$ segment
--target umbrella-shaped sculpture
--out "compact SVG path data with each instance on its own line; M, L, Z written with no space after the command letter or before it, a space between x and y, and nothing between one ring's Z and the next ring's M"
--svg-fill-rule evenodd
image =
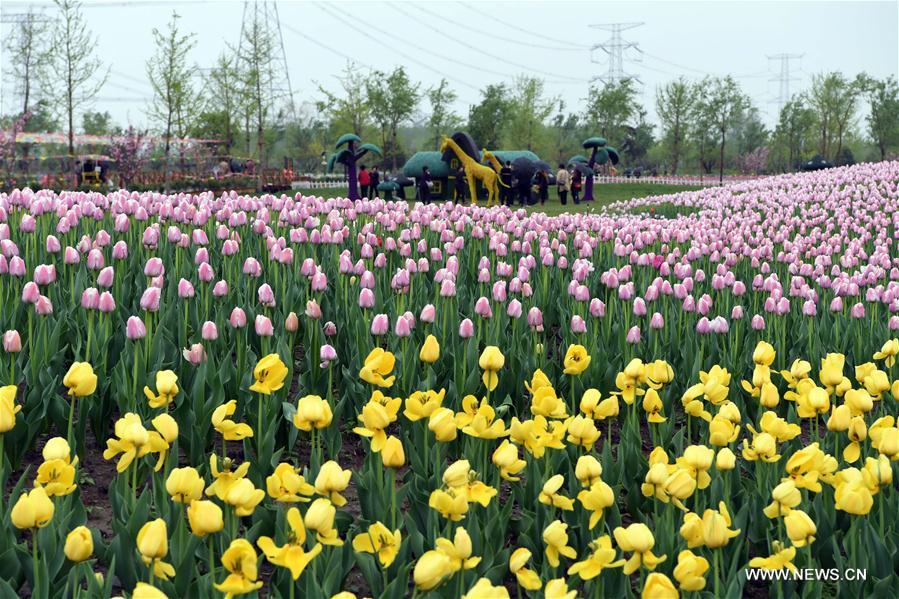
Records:
M382 153L378 146L368 143L362 143L361 138L354 134L348 133L341 136L335 145L335 152L328 160L328 171L332 172L337 163L344 165L348 180L348 199L355 200L360 198L358 190L358 182L356 168L357 163L368 151L381 157Z
M583 201L593 201L593 170L596 164L602 165L610 161L613 165L619 163L619 155L616 149L607 145L607 139L600 137L591 137L584 141L582 145L585 149L593 149L587 164L590 170L590 176L586 176Z

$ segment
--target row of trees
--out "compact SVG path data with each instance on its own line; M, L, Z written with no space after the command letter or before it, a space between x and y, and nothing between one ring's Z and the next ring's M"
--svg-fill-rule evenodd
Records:
M792 97L782 108L773 131L765 127L757 107L731 76L688 80L680 77L656 88L653 100L658 123L650 123L636 83L631 79L590 87L585 99L550 95L540 78L522 75L510 82L487 85L465 115L454 112L458 96L445 79L428 89L412 79L402 65L388 71L369 71L349 62L334 83L318 84L317 99L298 108L274 89L276 48L260 14L251 14L236 45L228 45L211 69L200 70L190 58L196 42L194 34L183 30L174 11L166 29L153 31L156 52L146 65L146 79L153 93L145 112L163 142L158 152L171 169L176 158L184 165L184 147L174 140L189 136L221 140L220 154L252 158L260 165L278 165L285 156L299 161L299 170L314 170L338 134L351 131L366 139L379 139L386 168L397 169L413 151L436 148L441 136L463 127L484 147L532 150L548 160L564 160L580 151L583 138L601 134L620 150L626 166L651 166L674 174L685 171L724 174L725 170L758 171L791 170L815 154L837 164L859 159L884 159L899 150L899 92L895 78L878 80L863 74L850 79L838 72L815 75L808 90ZM7 43L12 71L21 92L25 131L54 129L61 122L69 137L69 153L74 153L75 118L80 113L84 132L100 134L120 132L107 113L87 110L110 75L95 54L95 42L76 0L56 0L59 18L51 27L39 18L25 18Z

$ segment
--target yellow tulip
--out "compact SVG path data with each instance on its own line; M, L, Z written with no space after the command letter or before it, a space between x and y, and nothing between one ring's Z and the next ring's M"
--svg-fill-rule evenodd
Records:
M266 395L269 395L279 390L284 386L284 382L288 373L288 369L278 355L273 353L266 356L259 360L254 369L254 373L255 383L251 385L250 390Z
M702 519L696 514L692 512L688 512L684 517L684 521L679 531L682 538L687 541L688 546L690 549L703 545L703 538Z
M175 576L175 570L173 566L163 561L168 552L168 534L165 520L158 518L145 524L137 534L137 548L145 565L151 568L155 576L165 580Z
M591 512L588 526L592 530L599 521L605 509L615 504L615 497L613 491L610 486L600 479L598 477L588 489L580 491L576 497L584 509Z
M595 443L600 437L601 433L597 428L592 418L587 418L581 415L577 415L567 420L567 439L569 443L583 447L588 451L592 449Z
M290 531L288 538L288 543L282 546L277 546L272 538L267 536L261 536L256 543L265 555L267 560L274 565L287 568L290 572L293 580L297 581L308 564L322 551L322 545L316 543L310 551L305 550L304 545L306 538L306 528L297 508L291 507L287 513L287 520Z
M512 552L509 561L509 569L516 577L519 586L527 590L536 590L542 588L542 583L538 575L535 571L525 567L533 554L528 549L521 547Z
M464 518L468 510L468 499L466 491L462 488L449 488L445 490L441 489L436 489L432 491L429 497L429 507L438 512L442 517L455 522L459 521Z
M326 400L316 395L307 395L298 400L296 412L293 418L293 424L297 429L308 432L314 429L322 429L330 426L333 416L330 406Z
M524 385L528 392L533 395L540 388L548 386L553 386L551 382L542 370L538 368L534 372L530 382L525 381Z
M332 460L330 460L322 465L316 478L314 484L315 490L318 494L328 498L335 506L340 507L346 504L346 500L340 493L346 489L352 475L352 471L342 469L338 463Z
M445 389L441 389L439 393L432 390L422 391L415 391L406 400L405 405L404 416L412 422L416 422L424 418L429 418L435 411L441 407L445 394Z
M776 356L776 353L772 345L764 341L759 341L754 350L752 358L754 363L758 365L769 366L772 364Z
M66 459L54 459L43 462L38 469L35 479L35 487L44 487L48 496L64 496L73 492L77 486L75 483L75 467Z
M576 590L569 591L568 588L567 583L564 578L559 578L548 581L544 590L544 599L576 599L577 594Z
M804 511L797 509L793 509L784 518L784 523L786 527L787 533L794 546L801 547L812 543L815 539L815 535L817 531L817 527L811 519Z
M420 589L426 591L433 589L440 585L443 581L445 577L452 573L451 566L451 561L449 557L443 553L435 550L431 550L425 552L418 560L415 565L413 572L413 579L416 586Z
M432 364L438 360L440 356L440 347L438 341L434 335L429 334L426 338L419 352L419 360L425 363Z
M131 595L132 599L168 599L167 595L155 587L149 584L141 582L138 582Z
M69 395L77 397L84 397L94 393L97 385L97 378L90 364L86 362L75 362L70 367L63 379L63 384L68 390Z
M429 417L428 422L428 429L433 432L437 441L445 443L455 440L458 434L458 430L455 420L455 413L450 408L439 407L434 410Z
M509 599L509 595L507 589L502 586L495 586L488 578L480 578L472 588L466 593L462 595L461 599Z
M71 562L81 562L91 557L94 549L93 538L90 530L84 526L78 526L67 534L64 549L64 554Z
M768 570L781 570L785 568L793 572L797 572L797 567L792 562L796 554L796 547L785 548L780 541L776 540L772 542L773 553L768 557L757 557L750 560L749 565L752 568L756 568Z
M252 515L256 507L263 499L265 495L264 491L256 488L250 480L245 478L241 478L232 484L223 498L224 502L232 507L236 515L240 517Z
M222 435L225 441L241 440L245 438L253 437L254 431L247 423L238 423L229 418L236 412L237 403L236 400L231 400L218 407L214 410L211 418L211 422L215 430Z
M558 474L551 477L543 486L538 498L541 503L564 510L573 510L573 500L558 493L564 483L564 475Z
M380 522L376 522L368 527L367 531L358 533L354 538L352 543L354 551L375 554L382 567L386 569L393 563L400 549L402 538L399 530L390 531L387 527Z
M608 535L604 535L590 543L591 554L585 560L572 564L567 571L568 575L576 574L583 580L591 580L601 574L604 569L609 568L622 567L625 563L624 559L615 560L616 552L611 545L611 539Z
M679 585L682 591L692 592L702 590L706 585L705 575L709 568L709 562L704 558L695 554L688 549L680 552L678 556L678 562L674 569L673 574Z
M471 539L465 528L460 526L455 530L453 542L443 538L436 538L436 549L450 558L450 570L454 572L471 569L477 566L481 562L481 557L472 557L473 550Z
M564 373L570 375L579 375L585 371L589 366L591 361L591 357L584 346L576 344L572 344L567 348L564 360Z
M29 492L23 492L18 498L11 511L10 517L14 526L19 529L25 529L42 528L48 525L52 519L55 509L54 505L43 488L38 487Z
M197 470L192 467L174 468L166 480L166 489L174 502L185 504L190 504L193 500L197 500L201 498L205 485Z
M249 469L250 463L246 461L235 469L235 462L229 458L222 459L222 470L218 469L218 459L216 454L210 454L210 472L215 480L206 488L205 493L208 496L215 496L224 501L230 490L237 482L245 477Z
M626 528L618 527L613 530L614 538L623 552L633 552L632 557L625 563L623 571L627 577L637 570L642 565L651 571L659 564L665 561L667 556L655 556L652 551L655 541L653 534L644 523L633 523Z
M681 596L670 579L664 574L652 572L646 579L641 595L641 599L677 599Z
M504 440L492 454L492 461L500 470L500 474L503 479L513 482L520 480L516 475L520 473L526 466L526 462L519 458L518 448L507 440Z
M224 526L223 517L223 513L220 507L212 501L204 500L192 500L187 509L187 514L192 533L196 536L201 537L221 531Z
M388 376L393 370L395 363L395 355L380 348L375 348L368 354L360 371L359 376L362 380L372 385L384 388L388 388L392 386L395 380L395 376Z
M479 360L479 367L483 370L482 381L489 392L495 389L498 384L498 377L497 372L504 366L505 358L497 346L487 346L480 355Z
M177 383L178 379L177 375L171 370L164 370L156 373L156 394L154 394L150 388L145 386L143 391L148 400L150 407L156 409L166 407L171 403L179 391Z
M575 469L575 476L585 488L589 488L602 474L602 465L593 455L583 455L578 458Z
M568 525L558 520L553 520L544 530L541 537L546 545L545 553L549 563L553 568L558 567L560 563L559 557L564 556L572 559L577 557L577 553L575 549L568 545Z
M567 417L566 404L561 398L557 396L555 389L551 386L541 386L532 393L531 410L532 414L544 416L550 418L556 418L561 419Z
M405 455L403 445L399 438L392 435L388 437L384 447L380 453L382 460L384 466L388 468L402 468L405 464Z
M728 544L731 538L738 536L741 531L740 529L732 530L729 528L732 523L729 513L724 502L720 501L718 510L706 509L702 518L702 524L703 544L710 548L714 549L722 547Z
M319 498L312 502L305 515L304 520L305 526L309 529L316 532L316 537L319 542L326 545L337 546L343 546L343 541L338 537L338 533L334 526L334 522L336 515L336 509L332 503L327 498Z
M873 505L873 497L872 492L864 483L862 474L857 468L848 468L839 472L836 477L835 503L834 508L855 515L868 515Z
M16 421L16 416L22 408L21 404L16 406L15 402L17 391L17 387L13 385L8 385L0 387L0 434L8 432L14 428Z
M662 414L664 405L658 393L655 389L650 388L646 392L642 401L642 408L647 414L649 423L655 424L664 422L668 419Z
M845 356L838 353L829 353L821 360L820 379L821 383L829 387L835 387L841 383L843 378L843 371L845 364Z
M716 469L720 471L726 471L733 470L736 466L736 457L732 450L731 451L727 446L718 451L716 458Z
M283 503L308 502L315 492L315 488L305 480L305 478L296 467L289 463L279 463L272 475L266 478L266 487L268 495L276 501Z
M222 565L230 573L223 582L214 584L215 589L229 596L240 595L250 593L262 587L262 581L257 581L258 574L257 565L257 555L251 544L244 539L237 539L232 541L230 545L221 558Z
M763 511L768 518L773 519L788 514L790 510L798 506L801 501L801 494L796 486L794 481L790 479L786 479L775 487L771 492L772 498L772 503L767 506Z

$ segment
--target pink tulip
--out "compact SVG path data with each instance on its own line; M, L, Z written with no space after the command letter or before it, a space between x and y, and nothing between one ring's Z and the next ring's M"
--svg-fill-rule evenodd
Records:
M53 306L51 300L47 297L41 294L35 304L35 310L37 314L43 316L47 316L53 313Z
M364 288L361 289L359 294L358 303L359 307L365 309L369 309L374 307L375 303L375 298L374 294L371 289Z
M105 264L104 257L102 253L99 249L93 249L88 253L87 260L87 265L88 269L93 270L99 270L103 268Z
M126 242L121 240L115 243L112 250L112 256L114 260L125 260L128 256L128 247Z
M229 288L228 283L224 280L220 280L213 286L213 297L220 298L226 296L229 292Z
M99 297L98 304L98 308L100 312L108 314L116 310L116 303L111 293L107 291L103 291Z
M482 296L476 301L475 308L475 313L479 316L486 319L492 318L493 314L489 302L487 298Z
M659 330L664 328L664 319L661 313L655 312L652 316L650 320L650 328L654 330Z
M198 365L206 360L206 355L204 347L201 343L196 343L187 348L182 350L182 353L185 360L194 365Z
M307 317L313 320L319 320L322 316L322 312L320 307L318 303L314 300L308 300L306 305L305 314Z
M297 331L299 327L299 320L297 315L295 312L291 311L288 315L285 320L285 330L292 333Z
M206 283L210 283L214 279L215 275L214 269L210 266L208 262L204 262L199 265L197 270L198 274L198 279L202 282Z
M151 312L159 311L161 294L159 287L148 287L143 293L140 302L141 309Z
M337 360L337 353L334 347L328 344L326 344L321 346L320 351L320 367L324 369L330 366L330 364Z
M380 336L386 334L389 329L389 320L386 314L381 313L374 316L371 325L371 335Z
M735 305L731 311L731 320L741 320L744 315L744 311L742 305Z
M830 304L829 308L831 312L843 312L843 302L842 298L838 296L839 297L834 297Z
M398 337L403 338L408 337L411 333L411 329L408 319L401 317L396 320L394 331L394 334Z
M850 312L850 316L853 318L860 319L865 317L865 309L864 305L860 302L858 302L851 307Z
M136 316L130 316L127 321L126 326L126 337L130 340L139 340L144 338L147 332L144 324L142 320Z
M21 278L25 276L26 272L26 266L24 260L17 256L13 256L15 257L10 258L8 264L8 271L11 276Z
M152 257L145 263L144 272L145 276L150 277L156 277L165 274L165 269L163 261L158 257Z
M419 318L422 322L429 323L434 323L436 316L436 310L434 304L426 304L422 309L420 313Z
M753 330L764 330L766 325L763 316L759 315L760 314L755 314L751 320L751 326Z
M28 303L35 304L40 296L40 290L36 283L31 280L24 285L22 292L21 299L24 303Z
M337 334L337 328L335 323L331 321L327 321L323 327L324 334L328 337L332 337Z
M271 308L275 306L275 299L273 291L269 284L263 283L259 288L257 293L259 301L263 306Z
M22 341L19 332L15 330L8 330L3 334L2 343L4 351L8 353L17 353L21 351L22 347Z
M456 297L456 287L454 281L449 279L444 279L441 284L440 293L440 297Z
M243 309L239 307L235 307L232 311L229 317L229 323L233 329L237 329L244 328L247 324L247 318L246 314Z
M470 319L466 318L461 321L459 328L459 336L463 339L468 339L474 336L474 324Z
M527 316L527 321L529 326L539 332L543 332L543 318L541 310L536 306L529 309Z
M95 310L99 308L99 292L96 288L90 287L82 291L81 302L81 307L88 310Z
M55 282L56 278L56 270L54 265L49 265L43 264L37 266L34 271L34 281L40 286L46 286Z
M641 338L641 332L639 326L632 326L628 331L626 337L626 342L630 344L636 344L640 342Z
M113 285L114 281L114 271L113 267L109 266L100 270L100 271L97 277L97 286L104 288L109 288Z
M510 318L514 318L516 319L521 317L523 308L521 302L516 299L512 299L509 303L507 307L507 314Z
M56 236L52 235L48 235L46 239L45 245L47 253L57 253L61 251L61 244L59 240Z
M579 334L586 332L586 324L582 317L578 315L574 315L571 319L570 324L570 328L572 333Z
M195 295L195 290L192 284L187 279L181 278L178 283L177 289L179 297L183 299L193 298Z
M257 336L266 337L274 335L274 328L270 319L264 315L260 314L256 316L254 324Z
M201 330L201 336L203 340L208 341L213 341L218 338L218 334L217 327L215 323L211 321L207 321L202 324Z

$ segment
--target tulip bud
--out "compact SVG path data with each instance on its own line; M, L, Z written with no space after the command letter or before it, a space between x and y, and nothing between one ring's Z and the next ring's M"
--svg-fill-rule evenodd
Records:
M392 435L387 438L384 446L381 451L381 455L384 466L390 468L400 468L405 465L405 457L403 445L397 437Z
M201 330L201 335L203 340L210 341L216 340L218 337L217 327L215 323L211 321L207 321L203 323Z
M257 335L262 336L271 336L274 334L274 330L272 322L267 316L259 314L255 319L255 330Z
M299 322L297 314L295 312L291 311L285 320L285 330L292 333L298 331Z
M331 363L337 360L337 354L335 348L329 344L321 345L320 352L320 365L322 369L329 367Z
M17 353L21 351L22 347L22 341L19 332L15 330L8 330L3 335L2 342L4 351L8 353Z
M247 323L247 319L246 314L240 307L235 307L232 311L229 318L229 322L232 328L239 329L245 327Z
M78 526L67 535L64 548L64 554L71 562L81 562L91 557L94 549L92 534L88 528L84 526Z
M473 323L470 319L466 318L461 321L459 328L459 336L463 339L467 339L473 337L474 333L474 327Z
M373 317L371 328L371 334L378 336L386 334L389 329L389 320L387 314L378 314Z

